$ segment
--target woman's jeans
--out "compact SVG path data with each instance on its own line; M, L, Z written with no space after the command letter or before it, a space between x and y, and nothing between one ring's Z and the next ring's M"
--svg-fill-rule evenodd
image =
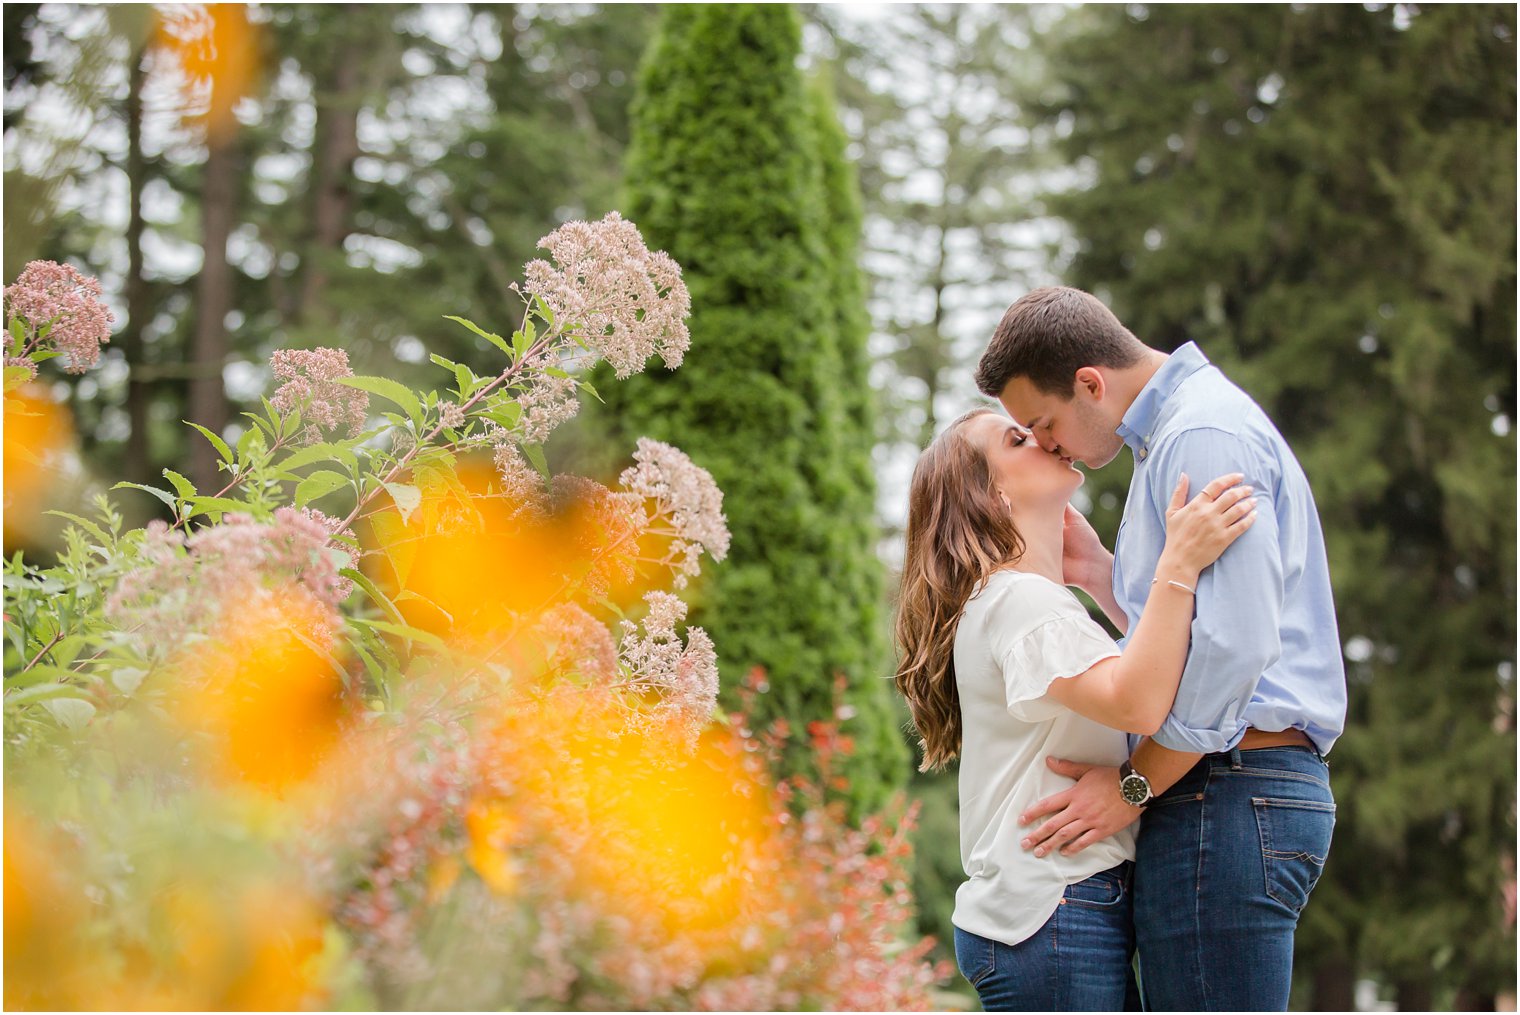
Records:
M1140 824L1134 890L1134 916L1145 1008L1154 1011L1287 1010L1291 978L1294 932L1302 910L1323 869L1330 847L1336 813L1326 763L1309 747L1279 747L1206 755L1186 776L1147 807Z
M986 1011L1135 1011L1140 1009L1131 964L1134 942L1131 906L1132 863L1128 862L1068 887L1054 914L1035 935L1016 945L1003 944L956 928L954 934L957 961L962 974L974 985Z

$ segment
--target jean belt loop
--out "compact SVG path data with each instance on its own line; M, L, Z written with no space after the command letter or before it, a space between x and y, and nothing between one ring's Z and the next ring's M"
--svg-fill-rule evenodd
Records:
M1229 752L1231 771L1240 771L1243 767L1243 763L1240 748L1237 746L1231 748Z

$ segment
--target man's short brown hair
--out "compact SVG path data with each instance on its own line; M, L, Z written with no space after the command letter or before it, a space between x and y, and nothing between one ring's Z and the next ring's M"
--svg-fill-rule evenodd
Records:
M1143 357L1146 348L1095 296L1071 287L1041 287L1020 298L1007 309L976 369L975 380L980 392L997 398L1012 379L1024 376L1043 393L1070 399L1073 393L1075 372L1086 365L1123 368L1135 365Z

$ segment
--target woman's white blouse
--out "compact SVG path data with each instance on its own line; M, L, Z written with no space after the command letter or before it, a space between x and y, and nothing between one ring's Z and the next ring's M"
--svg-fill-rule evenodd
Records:
M1044 762L1047 756L1117 767L1128 755L1127 735L1081 716L1046 696L1052 680L1082 673L1104 658L1120 655L1119 648L1068 589L1039 575L1004 569L988 577L968 602L959 621L954 649L954 667L961 708L963 737L959 773L961 858L968 880L958 888L952 921L961 930L1013 945L1036 933L1055 911L1066 887L1135 857L1133 825L1069 858L1056 852L1040 859L1020 847L1020 840L1038 825L1022 828L1017 816L1034 802L1073 785L1074 780L1054 774Z

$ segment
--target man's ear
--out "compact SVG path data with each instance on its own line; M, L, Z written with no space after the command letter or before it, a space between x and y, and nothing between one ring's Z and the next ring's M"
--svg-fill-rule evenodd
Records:
M1074 394L1084 393L1094 402L1101 402L1106 392L1106 379L1101 371L1097 368L1088 366L1080 368L1075 372L1074 379L1075 385Z

